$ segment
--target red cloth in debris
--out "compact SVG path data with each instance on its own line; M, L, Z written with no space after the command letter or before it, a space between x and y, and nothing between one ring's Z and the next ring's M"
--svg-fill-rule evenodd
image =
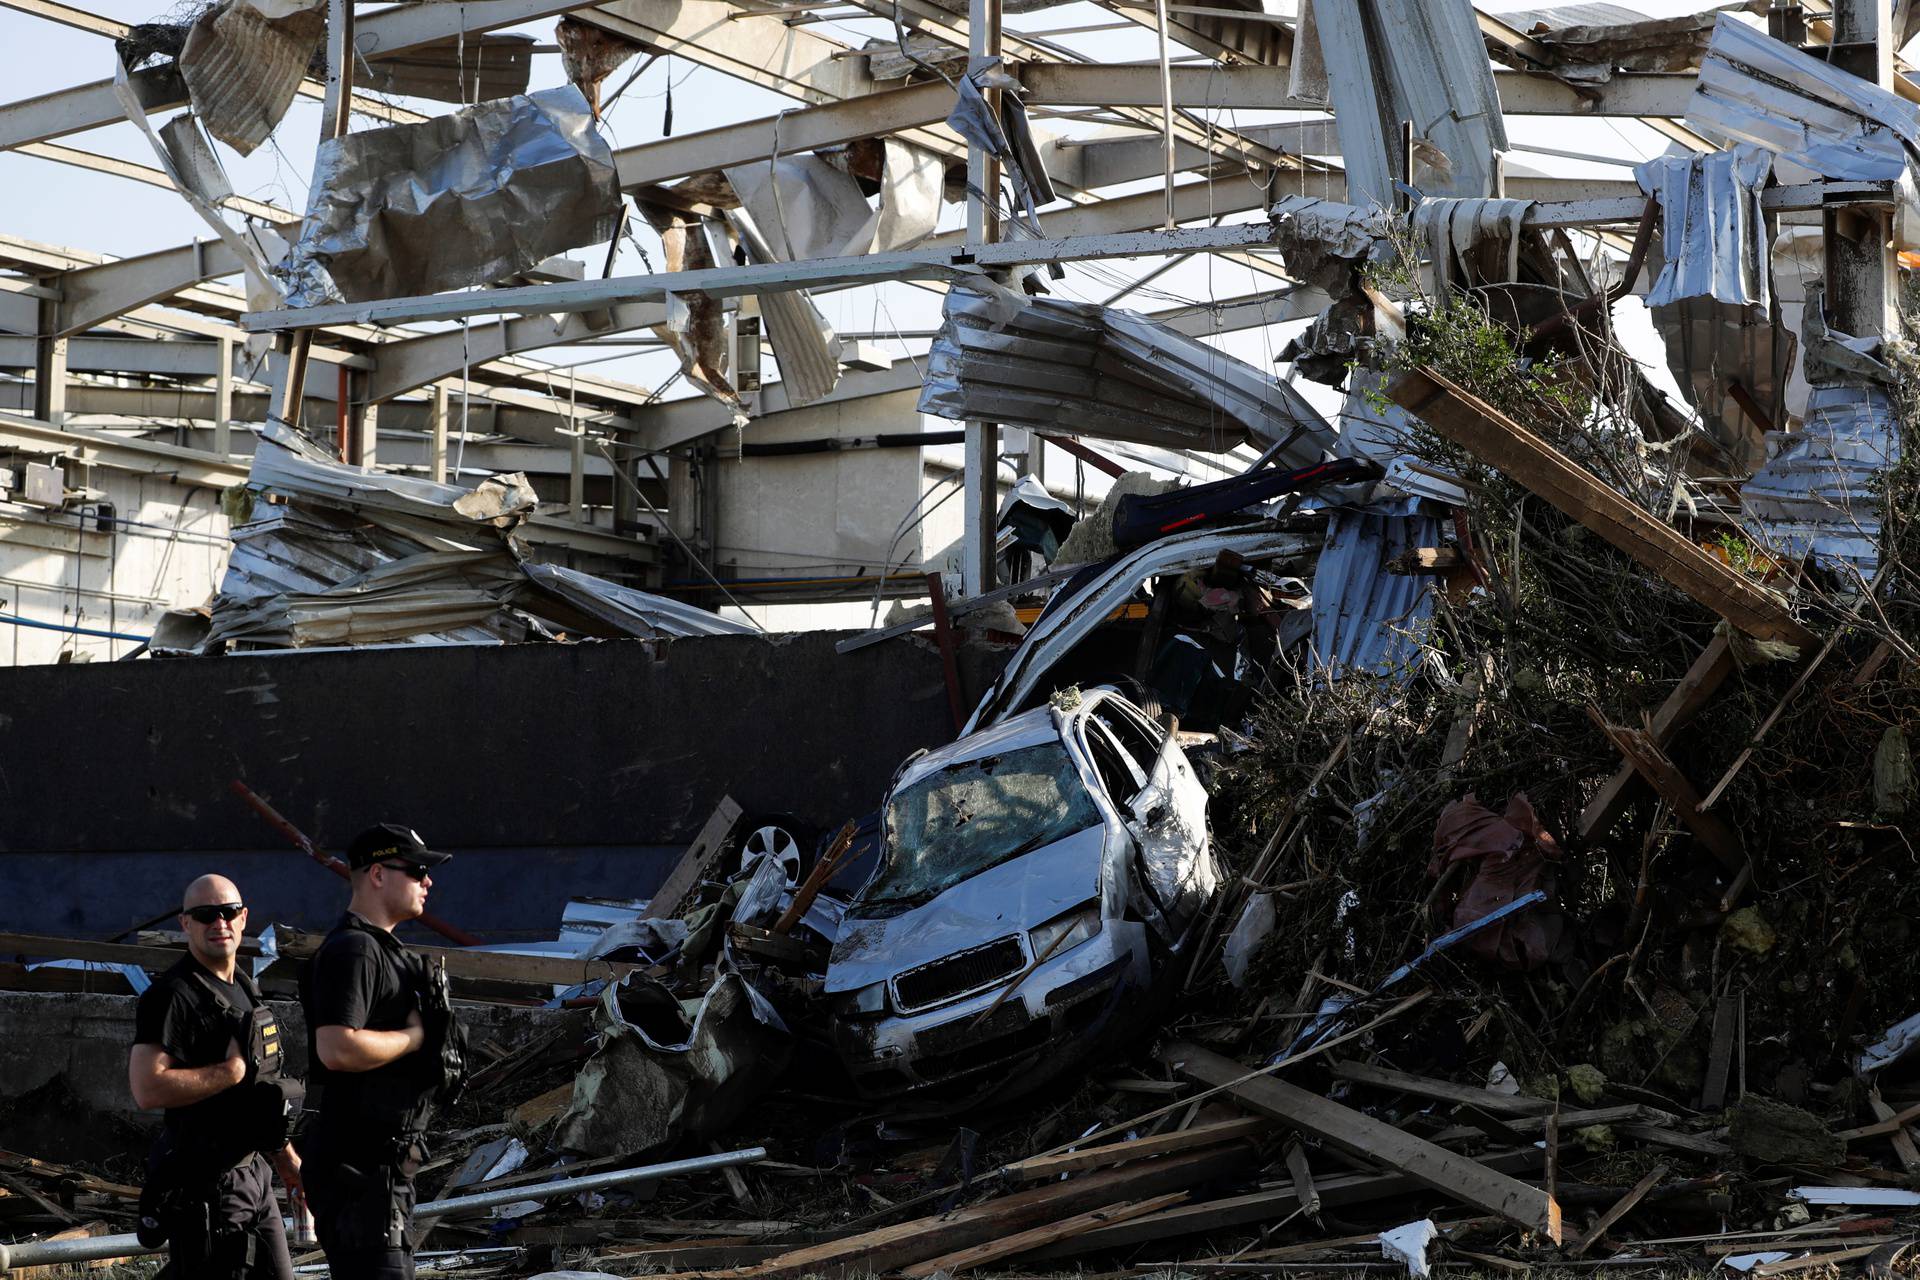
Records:
M1564 917L1551 899L1557 888L1556 864L1562 855L1554 838L1541 824L1524 792L1510 798L1504 814L1495 814L1470 793L1443 810L1436 824L1429 875L1440 876L1453 864L1474 861L1470 881L1455 901L1450 928L1460 928L1539 888L1549 894L1549 902L1518 913L1469 937L1462 945L1483 958L1523 972L1564 956L1567 942Z

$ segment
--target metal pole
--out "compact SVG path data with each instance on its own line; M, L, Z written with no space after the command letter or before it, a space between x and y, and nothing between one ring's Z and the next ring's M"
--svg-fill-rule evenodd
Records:
M1163 229L1172 230L1176 227L1175 202L1176 149L1168 33L1168 12L1166 0L1155 0L1158 53L1163 128L1165 201Z
M451 1213L660 1179L685 1173L712 1171L765 1160L769 1152L761 1146L741 1150L640 1167L444 1199L417 1206L413 1214L416 1220ZM166 1251L141 1246L136 1235L130 1234L58 1241L0 1244L0 1270L148 1255Z
M998 512L997 475L999 440L998 423L970 420L965 424L964 469L965 508L963 516L963 593L972 597L995 586L995 524ZM998 158L975 144L969 144L967 244L990 243L997 239L998 219L994 204L1000 184ZM969 70L1000 52L1001 0L969 0ZM990 89L984 93L988 106L998 116L1000 92Z

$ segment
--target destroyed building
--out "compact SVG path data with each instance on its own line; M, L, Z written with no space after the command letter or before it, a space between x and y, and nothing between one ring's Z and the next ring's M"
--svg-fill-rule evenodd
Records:
M1920 23L1909 0L1568 5L1524 10L1466 0L805 0L215 1L163 11L0 0L13 100L0 107L0 378L0 796L0 1272L148 1257L133 1231L145 1128L125 1088L132 1001L184 946L169 905L188 877L215 868L243 883L253 915L241 960L269 998L290 1002L339 905L342 845L367 822L401 818L459 857L405 938L445 971L478 1059L422 1170L422 1272L480 1277L1164 1274L1581 1270L1912 1275L1920 1245L1920 1003L1909 977L1920 906L1920 372L1912 337L1920 274Z

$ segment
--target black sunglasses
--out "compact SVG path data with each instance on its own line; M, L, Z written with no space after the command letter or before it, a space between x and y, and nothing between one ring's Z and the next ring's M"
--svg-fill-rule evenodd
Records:
M203 905L185 909L182 914L204 926L211 925L217 920L231 922L246 910L242 903L226 903L222 904Z
M427 865L415 862L383 862L376 865L399 872L416 881L423 881L429 873L430 869Z

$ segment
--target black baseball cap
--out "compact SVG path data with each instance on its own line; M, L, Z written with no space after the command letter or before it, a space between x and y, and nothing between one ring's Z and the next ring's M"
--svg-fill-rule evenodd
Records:
M452 857L450 853L429 849L413 829L399 824L381 823L362 831L348 846L346 856L349 867L356 870L389 860L412 862L429 867L441 865Z

